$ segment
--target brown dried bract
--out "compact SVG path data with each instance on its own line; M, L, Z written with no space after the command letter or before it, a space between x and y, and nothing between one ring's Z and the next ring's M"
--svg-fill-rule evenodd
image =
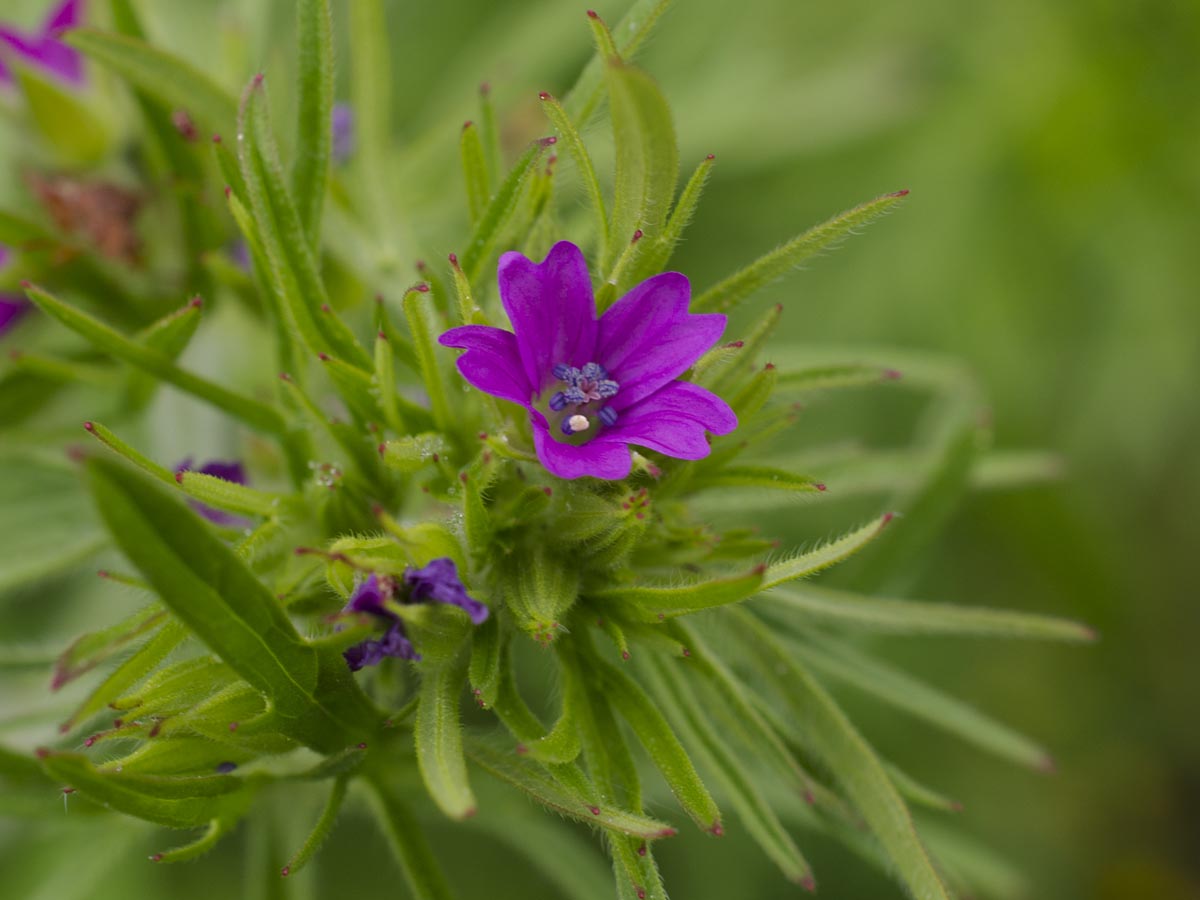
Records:
M63 175L48 175L32 172L26 174L26 182L42 206L60 229L93 245L98 252L108 258L133 266L139 264L141 243L135 229L135 221L143 203L140 195L117 185L105 182L90 182Z

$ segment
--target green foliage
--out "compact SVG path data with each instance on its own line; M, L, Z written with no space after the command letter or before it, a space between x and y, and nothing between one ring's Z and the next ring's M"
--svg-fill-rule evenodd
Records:
M700 461L640 451L626 481L555 480L537 464L525 415L465 389L438 337L451 324L501 322L493 278L497 255L510 248L545 249L567 229L583 231L600 307L669 264L714 173L712 155L699 163L677 198L679 151L671 110L659 85L632 60L670 4L638 0L615 31L591 14L597 53L563 101L540 95L556 138L504 140L490 92L482 90L479 122L459 132L457 164L466 187L448 270L419 263L420 285L397 289L398 257L423 229L412 187L429 160L396 144L386 6L358 0L348 10L355 157L332 167L330 118L336 86L337 5L311 0L297 5L296 92L290 142L277 139L262 74L250 79L238 103L213 78L150 43L128 2L113 3L116 33L79 29L67 39L128 85L159 163L191 184L174 206L177 224L155 247L179 269L168 291L151 274L59 281L53 266L26 293L41 311L84 343L19 359L4 396L45 397L48 385L122 384L109 426L87 423L99 443L78 454L105 536L85 509L62 531L63 496L78 499L61 466L43 481L40 464L18 461L1 506L6 531L34 533L5 545L0 590L63 572L110 541L139 574L109 578L155 596L147 606L78 637L53 663L56 689L108 665L36 764L0 749L0 779L67 786L115 812L166 827L204 831L156 860L188 861L210 850L245 817L268 823L273 797L312 788L321 809L292 837L274 869L291 878L311 863L362 784L414 897L452 897L430 838L487 812L500 780L549 810L594 828L611 858L618 898L666 898L652 843L673 837L679 810L712 836L742 827L789 881L811 889L815 879L784 794L805 797L819 809L807 817L857 850L865 846L917 898L949 898L943 870L972 885L982 865L922 838L905 802L944 812L956 803L877 756L822 682L847 685L1014 762L1045 767L1046 751L999 722L845 642L840 631L1090 640L1084 625L1036 616L872 596L908 567L973 485L1015 480L987 456L977 388L960 369L926 362L903 368L905 386L934 398L913 446L862 454L888 477L867 482L873 519L825 543L785 546L732 520L765 492L825 504L824 468L796 473L794 446L778 439L794 420L796 397L895 381L893 369L852 355L779 370L765 356L783 311L778 305L697 363L689 377L727 399L741 423ZM259 435L235 433L255 483L173 470L141 427L166 383ZM810 230L697 296L693 310L724 312L900 203L903 191L875 199ZM227 321L242 321L280 380L262 383L260 358L194 371L191 353ZM419 596L409 583L418 568L447 561L487 617ZM164 120L177 110L212 132L235 130L237 142L200 155ZM498 835L532 856L572 841L541 820ZM588 205L577 221L562 198L550 148L562 140ZM589 122L605 97L613 141L611 182L586 143ZM0 239L24 246L61 240L35 221L0 214ZM353 675L350 650L399 635L411 648ZM798 584L861 552L853 590ZM34 120L83 102L25 88ZM541 862L566 895L591 898L600 888L574 883L568 865ZM219 319L196 301L168 313L161 297L215 289ZM675 798L678 811L642 788L646 758ZM239 234L252 264L246 274L219 254ZM430 190L454 199L457 172L440 174ZM111 282L130 283L126 305L110 301ZM698 507L710 493L724 506L717 517ZM356 606L370 587L380 605ZM462 708L466 687L481 709Z

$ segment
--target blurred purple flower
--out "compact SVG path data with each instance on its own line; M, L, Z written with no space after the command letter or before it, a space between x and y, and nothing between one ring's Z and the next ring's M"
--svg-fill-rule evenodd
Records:
M237 484L243 485L247 484L247 478L242 464L237 461L211 461L196 470L193 465L193 459L189 457L177 465L174 471L177 476L185 472L193 471ZM225 527L245 527L251 523L245 518L207 505L195 500L189 500L190 504L197 513L217 525Z
M14 327L18 321L29 309L31 304L25 297L19 294L13 294L0 292L0 337ZM7 265L10 254L9 249L0 243L0 271Z
M64 0L51 9L39 30L32 34L21 32L7 25L0 24L0 83L12 82L13 76L3 60L7 52L13 57L59 77L77 87L83 83L83 65L81 53L59 40L63 33L80 25L84 16L85 0Z
M456 362L465 380L482 391L528 408L538 458L553 475L568 479L589 476L607 479L623 479L631 471L630 443L690 461L707 456L710 449L705 433L726 434L738 426L736 416L723 400L700 386L676 380L721 337L726 321L724 314L689 314L690 286L686 277L673 271L657 275L636 286L597 319L590 277L581 250L565 240L553 246L543 263L536 264L517 252L504 253L499 262L499 291L514 332L488 326L469 325L451 329L439 338L441 345L468 350Z
M406 569L400 587L391 578L380 579L374 573L356 586L344 609L343 613L367 613L387 622L389 627L381 639L367 639L347 649L343 655L352 671L377 664L387 657L420 660L421 656L407 636L402 620L386 605L394 595L401 604L441 603L457 606L466 612L474 624L480 624L488 618L488 607L468 595L458 575L455 563L450 558L437 558L423 567Z
M353 110L348 104L338 103L332 108L332 159L337 164L343 164L348 161L354 151L355 139Z

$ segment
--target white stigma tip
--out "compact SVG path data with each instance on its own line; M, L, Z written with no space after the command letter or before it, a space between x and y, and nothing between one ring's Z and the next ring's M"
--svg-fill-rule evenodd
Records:
M568 420L568 424L571 429L572 433L582 432L588 429L590 425L589 419L583 415L578 414L571 416Z

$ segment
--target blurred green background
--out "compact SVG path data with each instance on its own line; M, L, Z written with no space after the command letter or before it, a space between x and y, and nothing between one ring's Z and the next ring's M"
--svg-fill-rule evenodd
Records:
M674 265L704 287L790 235L870 196L905 187L913 193L900 212L751 301L746 318L777 301L785 305L783 340L930 349L960 358L975 370L991 399L998 447L1052 449L1065 463L1060 484L971 499L912 571L903 591L911 596L1063 614L1094 624L1102 639L1090 648L893 639L878 649L1042 740L1057 755L1058 773L1039 776L1007 767L925 729L855 706L865 731L888 755L966 804L957 822L1026 872L1034 898L1200 898L1200 726L1196 726L1200 614L1194 577L1200 503L1200 148L1200 6L1195 3L1026 0L975 4L922 0L907 3L678 0L639 61L661 81L674 107L684 169L711 151L718 161L711 187ZM391 4L398 137L407 142L436 127L428 155L452 152L461 120L470 116L476 83L489 80L515 145L546 128L537 109L537 90L565 90L591 50L580 3L458 1ZM237 83L287 56L289 3L190 3L141 5L157 39ZM667 882L676 897L776 898L792 893L760 856L734 836L718 847L689 836L663 847ZM323 883L321 896L393 896L401 889L370 827L360 821L335 838L327 871L354 867L348 881ZM896 889L840 850L811 845L823 897L856 900L899 895ZM488 897L554 896L535 881L492 878L487 867L504 865L502 850L474 843L459 882L489 885ZM199 896L237 883L226 866L203 863L205 876L139 875L144 895ZM862 404L863 427L875 430L892 415L885 399ZM418 240L434 246L458 221L417 224ZM5 1L3 17L30 23L39 3ZM46 836L32 833L16 845L52 855ZM597 10L614 22L627 3L596 1ZM786 535L790 523L782 513L764 527Z

